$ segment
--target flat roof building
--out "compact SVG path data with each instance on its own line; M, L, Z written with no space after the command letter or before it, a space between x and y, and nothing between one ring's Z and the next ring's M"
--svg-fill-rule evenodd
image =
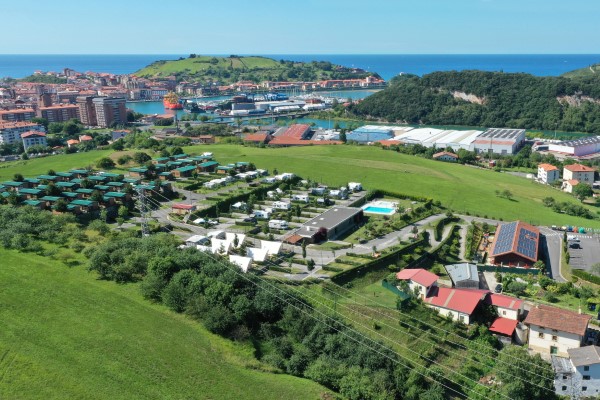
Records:
M600 136L591 136L582 138L554 143L549 144L548 151L560 153L573 156L584 156L600 152Z
M339 237L361 224L363 220L363 211L361 208L347 207L334 207L306 222L303 226L296 231L295 234L310 242L316 243L325 240L331 240Z
M92 99L92 101L94 107L97 120L97 126L102 127L109 127L115 124L127 124L127 116L125 102L126 102L125 98L119 97L96 97Z
M525 129L491 128L477 136L476 140L472 144L470 150L480 153L492 153L504 155L509 154L515 154L521 147L525 140Z

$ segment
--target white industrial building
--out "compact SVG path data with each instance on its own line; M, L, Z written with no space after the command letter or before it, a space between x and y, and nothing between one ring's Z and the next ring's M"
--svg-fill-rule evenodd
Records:
M525 140L525 129L490 128L478 136L473 142L470 147L470 150L479 153L491 153L504 155L509 154L515 154L523 144Z
M406 144L419 144L426 147L445 148L450 147L455 151L461 149L470 150L471 144L484 132L475 130L445 130L433 128L416 128L400 134L393 139L398 140Z
M580 156L586 156L591 154L600 152L600 136L591 136L589 137L549 144L548 151L560 153L567 155L579 157Z

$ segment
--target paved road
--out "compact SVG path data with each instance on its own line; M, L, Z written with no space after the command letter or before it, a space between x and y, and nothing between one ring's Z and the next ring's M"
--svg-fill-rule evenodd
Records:
M543 235L540 245L540 254L547 260L547 269L549 276L558 282L564 282L566 281L562 276L560 272L560 267L562 260L562 247L563 245L562 240L563 232L555 231L549 228L543 227L538 227Z

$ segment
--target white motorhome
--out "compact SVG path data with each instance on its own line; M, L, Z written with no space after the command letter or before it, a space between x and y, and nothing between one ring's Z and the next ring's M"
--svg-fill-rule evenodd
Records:
M348 184L348 188L349 190L354 192L358 192L362 190L362 186L361 183L355 182L349 182Z
M270 220L268 224L268 227L274 229L288 229L289 226L287 221L283 220Z
M312 188L311 193L314 195L320 196L324 195L327 191L327 189L326 187L318 186L320 187Z
M273 209L286 210L290 210L291 208L291 204L286 202L280 201L276 201L272 203L272 205Z
M275 183L276 179L272 177L269 177L262 179L263 184L264 183L266 183L270 184Z
M297 201L307 203L309 202L309 196L304 194L295 194L294 196L293 194L291 200L293 201Z
M271 212L268 210L256 210L254 211L254 215L256 218L263 219L269 219L271 215Z

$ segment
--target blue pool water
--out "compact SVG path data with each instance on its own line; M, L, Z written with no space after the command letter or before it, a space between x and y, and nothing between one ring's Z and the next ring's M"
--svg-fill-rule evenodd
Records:
M391 214L395 211L393 208L380 207L372 206L368 206L362 210L367 213L382 214L388 215Z

